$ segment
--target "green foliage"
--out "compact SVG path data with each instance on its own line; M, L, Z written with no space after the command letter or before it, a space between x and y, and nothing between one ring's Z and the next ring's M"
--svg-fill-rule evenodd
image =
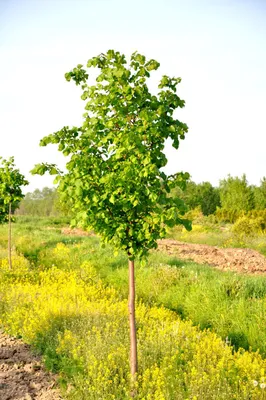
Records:
M171 194L173 197L177 197L182 199L188 207L191 211L192 210L198 206L199 206L198 197L196 196L197 188L197 184L191 180L190 181L190 178L186 184L185 190L180 189L182 188L176 187L171 190Z
M218 208L215 214L216 219L221 222L226 222L233 223L237 221L240 218L245 216L249 218L262 218L263 222L266 223L266 209L261 210L259 209L254 209L247 212L246 212L242 210L226 209L222 208Z
M253 218L247 215L245 215L241 217L237 219L237 220L234 224L232 230L235 234L241 237L250 236L256 235L262 233L264 229L265 231L266 225L266 221L263 217L259 217Z
M203 215L208 215L213 214L220 205L220 199L219 190L211 185L212 184L208 182L204 182L197 184L191 180L187 183L185 191L183 191L178 188L172 192L172 196L179 196L191 210L197 207L201 208Z
M186 213L186 217L194 223L202 220L203 216L203 214L200 206L198 206L190 210Z
M218 208L217 209L215 215L218 221L228 223L234 223L241 214L242 216L243 212L235 210L230 209Z
M51 188L45 187L41 190L36 188L33 192L28 192L25 196L20 203L19 207L16 212L16 215L21 215L38 216L47 217L66 216L69 214L69 210L67 209L67 205L61 205L59 196L56 188Z
M232 210L237 212L241 211L248 212L254 208L254 197L251 186L249 186L245 175L240 178L236 177L231 177L229 174L228 178L220 181L220 186L219 186L221 202L221 207L226 210Z
M124 249L132 260L137 256L141 257L147 254L148 250L157 246L157 239L166 235L166 227L181 223L190 230L190 222L183 217L186 210L183 200L168 195L174 187L185 188L189 174L183 172L168 176L160 170L168 163L163 151L165 141L170 137L174 148L178 149L180 139L184 139L188 127L173 116L177 108L184 106L184 101L180 99L176 93L176 87L181 79L163 76L158 86L158 94L153 96L146 83L152 71L158 69L159 63L154 60L147 61L145 57L135 52L127 63L125 56L110 49L106 54L102 54L89 60L87 64L88 69L92 67L97 68L98 75L95 84L88 85L87 81L89 74L80 64L64 76L68 81L72 80L83 89L81 98L86 102L83 124L79 127L70 128L66 126L61 130L43 138L40 144L44 146L50 143L58 144L58 150L70 157L65 175L59 172L55 165L41 164L36 166L32 172L42 174L47 171L51 174L57 174L56 182L59 182L59 191L63 201L70 205L75 216L73 223L85 227L89 227L101 235L105 242L110 242L118 249Z
M0 223L7 222L8 218L9 210L9 204L11 204L13 212L19 205L19 203L24 196L22 193L21 186L28 185L28 182L22 174L15 167L14 161L14 157L10 157L7 161L1 157L0 158L0 213Z
M186 213L187 218L193 220L193 226L192 230L188 232L181 228L177 227L172 228L168 233L168 237L180 241L191 243L207 244L207 245L230 248L234 247L251 248L261 253L266 256L266 210L252 210L247 213L220 209L213 215L205 216L203 216L197 208ZM230 217L234 217L234 223L239 218L246 216L248 220L252 219L259 220L261 228L258 232L251 235L239 235L233 232L232 225L223 222Z
M221 208L218 208L216 212L216 216L219 221L234 223L239 218L245 215L253 210L255 205L255 191L254 187L249 186L245 174L240 178L236 177L234 178L229 175L228 178L220 181L220 187L219 187L221 202Z
M203 214L207 216L208 215L213 214L220 205L220 196L219 191L218 189L213 187L209 182L204 182L198 185L198 191L200 200L200 204Z
M266 225L266 209L261 210L259 209L255 209L250 211L246 214L251 218L260 218L262 219L264 224Z
M177 196L183 200L190 210L200 207L202 213L206 216L214 214L218 221L233 223L240 217L250 213L254 210L262 211L266 209L266 177L261 180L260 186L249 186L244 174L241 178L237 177L233 178L229 176L228 178L220 181L220 187L218 188L213 187L209 182L203 182L199 184L189 180L184 191L178 188L171 191L173 197Z
M261 181L260 185L259 187L253 186L252 188L254 197L254 201L255 209L261 210L266 209L266 177L264 177Z

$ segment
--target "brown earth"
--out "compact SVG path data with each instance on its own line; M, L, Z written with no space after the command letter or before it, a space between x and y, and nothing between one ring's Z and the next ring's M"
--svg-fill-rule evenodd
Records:
M61 233L68 235L79 236L94 236L95 234L93 232L85 231L80 228L72 228L66 227L61 229Z
M0 331L0 400L58 400L63 399L60 395L59 390L55 388L56 382L56 377L46 371L43 367L41 363L40 357L33 355L28 345L24 344L21 340L10 337Z
M242 273L258 274L262 274L266 273L266 257L254 250L245 248L220 248L212 246L200 244L194 244L181 242L169 239L158 240L158 250L165 252L170 255L176 256L181 259L191 260L201 264L207 264L223 270L230 270Z

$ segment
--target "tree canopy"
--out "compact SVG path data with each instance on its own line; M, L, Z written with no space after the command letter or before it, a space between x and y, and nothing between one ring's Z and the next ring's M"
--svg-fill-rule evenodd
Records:
M0 219L0 223L7 222L9 217L9 206L11 206L13 212L19 205L19 203L24 196L22 192L22 186L28 185L28 182L22 174L15 168L14 157L11 157L7 160L0 157Z
M182 79L163 76L158 85L158 94L151 94L146 82L151 72L158 69L160 64L153 59L148 60L137 52L133 53L128 64L124 55L110 49L106 54L102 54L89 60L86 68L96 68L98 73L96 80L93 84L88 84L89 72L80 64L64 76L68 81L72 80L83 89L81 98L85 101L85 111L82 126L70 128L66 126L59 131L45 137L41 141L42 146L52 143L58 144L58 149L71 159L66 163L67 173L61 173L55 165L39 164L34 168L33 173L43 174L47 171L56 176L62 198L71 205L75 216L73 223L92 228L107 242L111 242L116 248L123 249L133 258L147 254L148 250L157 246L156 240L166 234L166 227L181 223L190 229L190 222L183 217L186 210L183 200L169 196L170 190L176 186L184 189L190 174L180 172L168 177L162 170L168 161L163 151L166 139L170 138L174 148L178 149L180 139L184 139L188 127L174 116L174 111L185 104L176 93L176 88Z
M242 211L248 212L254 208L254 198L253 194L252 189L248 184L247 179L245 174L240 178L236 177L232 177L229 175L227 179L220 180L220 195L222 208L229 210Z
M257 209L261 210L266 209L266 177L264 177L261 179L260 186L252 186L252 189L254 197L254 201L255 209Z
M196 208L200 206L203 215L209 215L215 213L216 209L220 206L220 196L218 188L213 187L210 182L204 182L197 184L191 180L189 180L184 191L183 191L178 188L172 191L172 195L173 197L177 196L183 199L185 203L191 210Z

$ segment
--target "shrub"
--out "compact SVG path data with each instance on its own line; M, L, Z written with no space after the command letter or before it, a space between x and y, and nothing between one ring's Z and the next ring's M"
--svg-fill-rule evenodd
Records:
M233 209L219 208L218 207L215 214L217 219L221 222L234 223L239 217L244 215L245 214L244 212Z
M193 209L188 211L185 215L186 218L193 221L193 222L197 222L202 220L203 218L203 214L200 206L197 206L197 207Z
M261 217L251 218L248 216L243 216L239 218L238 218L232 228L233 233L240 237L248 236L252 236L257 234L262 233L265 228L265 224L263 218Z

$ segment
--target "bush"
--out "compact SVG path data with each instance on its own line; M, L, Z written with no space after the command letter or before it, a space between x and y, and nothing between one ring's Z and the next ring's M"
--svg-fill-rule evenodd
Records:
M200 206L198 206L193 209L189 210L185 215L185 217L195 223L201 221L203 218L203 214Z
M262 229L266 229L266 209L262 210L251 210L247 212L241 211L234 209L218 208L215 214L217 220L221 222L234 223L240 218L245 216L249 218L250 219L254 219L261 218L265 227Z
M239 218L238 218L232 228L233 233L241 237L246 236L252 236L261 233L265 230L265 223L263 218L261 217L251 218L248 216L243 216Z
M233 209L219 208L218 208L215 214L217 219L221 222L232 223L236 222L237 219L245 214L244 212Z

